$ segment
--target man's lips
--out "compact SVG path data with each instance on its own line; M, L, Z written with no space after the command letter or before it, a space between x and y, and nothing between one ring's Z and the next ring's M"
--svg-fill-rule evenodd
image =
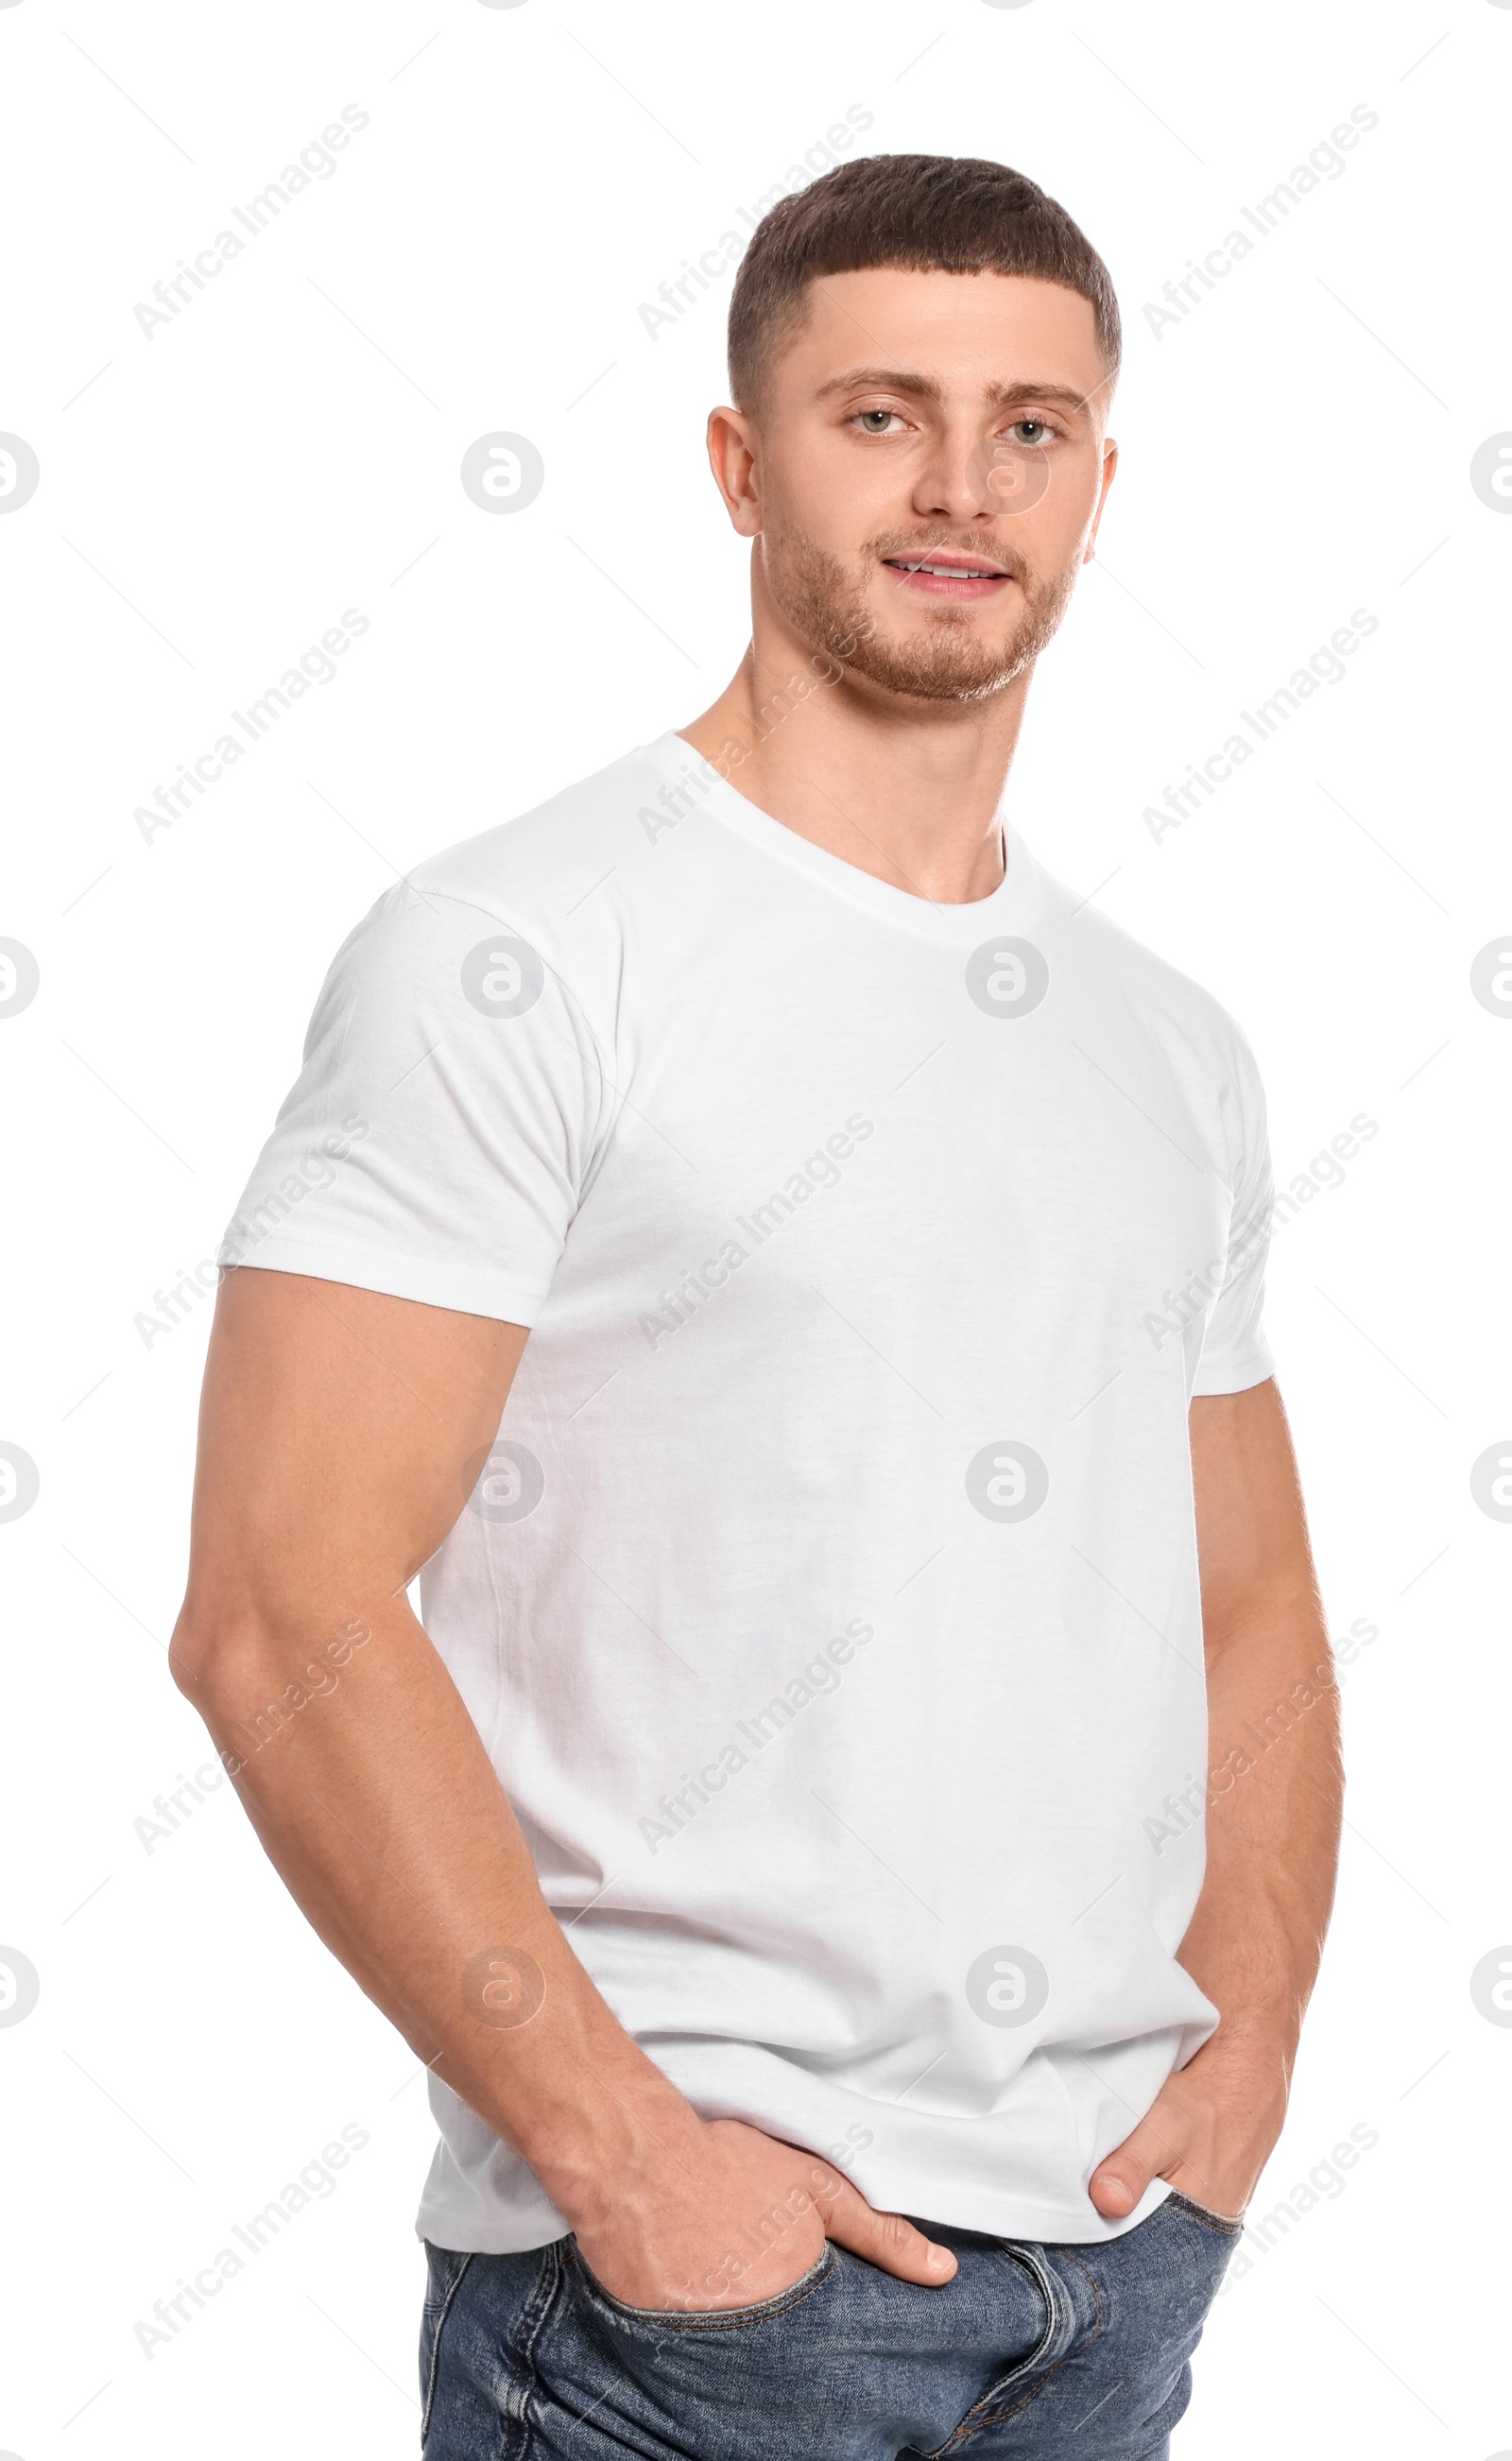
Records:
M912 593L961 600L990 599L1009 584L1012 576L986 559L943 551L914 556L896 556L884 559L887 568L898 576L899 586Z

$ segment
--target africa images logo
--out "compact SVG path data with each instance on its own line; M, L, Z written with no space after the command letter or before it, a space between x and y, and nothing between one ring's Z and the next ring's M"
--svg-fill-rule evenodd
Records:
M982 2022L998 2028L1018 2028L1031 2022L1044 2010L1050 1996L1050 1979L1043 1962L1031 1951L1017 1945L990 1947L976 1958L966 1975L964 1989L969 2005Z

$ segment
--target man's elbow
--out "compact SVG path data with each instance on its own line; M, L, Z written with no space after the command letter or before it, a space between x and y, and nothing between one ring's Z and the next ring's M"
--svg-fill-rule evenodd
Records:
M259 1613L245 1597L197 1595L192 1590L180 1615L169 1644L169 1668L178 1689L202 1715L224 1721L244 1715L249 1704L271 1693L275 1697L286 1681L288 1660L300 1650L301 1637L283 1628L283 1620Z
M360 1616L321 1620L307 1605L197 1593L191 1588L170 1641L169 1663L175 1683L221 1741L228 1741L245 1754L259 1750L281 1735L310 1703L334 1693L355 1656L373 1637L371 1625Z

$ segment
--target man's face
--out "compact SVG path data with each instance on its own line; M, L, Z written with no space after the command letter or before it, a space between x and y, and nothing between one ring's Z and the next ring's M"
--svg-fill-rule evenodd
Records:
M1055 630L1091 545L1117 451L1103 437L1111 380L1098 347L1092 306L1077 293L1036 278L878 268L826 277L811 286L805 322L778 353L747 432L756 454L749 518L770 596L799 636L886 691L931 700L985 700L1026 671Z

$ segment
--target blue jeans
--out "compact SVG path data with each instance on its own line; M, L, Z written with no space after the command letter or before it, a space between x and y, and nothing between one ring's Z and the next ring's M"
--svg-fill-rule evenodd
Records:
M833 2244L789 2290L755 2305L704 2314L630 2309L600 2289L569 2238L516 2256L464 2255L428 2247L430 2283L420 2339L423 2461L896 2461L896 2456L960 2454L963 2461L1162 2461L1190 2394L1189 2360L1240 2229L1174 2194L1142 2224L1104 2244L1072 2245L1006 2240L927 2222L920 2225L957 2253L960 2271L943 2289L908 2285Z

